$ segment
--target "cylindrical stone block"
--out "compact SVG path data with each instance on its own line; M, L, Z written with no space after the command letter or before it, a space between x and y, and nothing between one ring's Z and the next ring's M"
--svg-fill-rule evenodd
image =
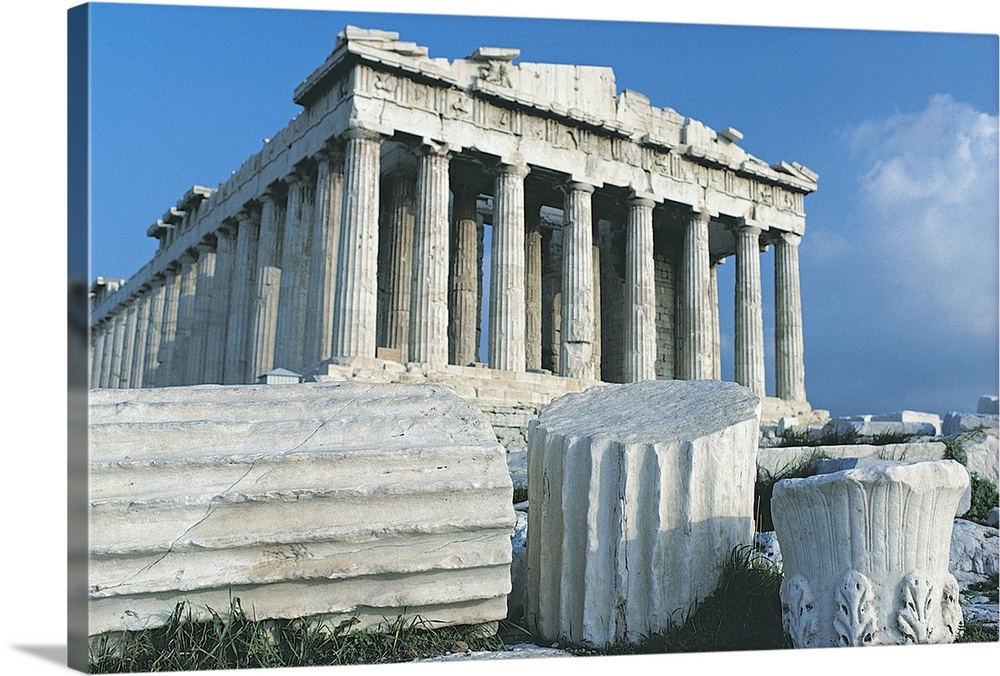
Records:
M646 381L638 383L597 387L553 400L530 425L528 450L529 498L527 620L538 640L609 645L621 641L635 642L680 622L691 605L713 592L734 547L751 542L753 525L753 490L761 400L745 388L729 382Z
M801 236L793 233L780 232L775 240L775 354L776 396L781 399L802 402L806 401L804 370L804 355L798 251Z
M412 274L412 262L415 212L415 177L410 172L400 172L392 176L389 198L389 226L390 230L388 259L389 267L389 293L386 316L386 343L389 348L398 349L403 362L408 361L408 352Z
M760 229L752 226L742 225L734 230L736 245L735 318L735 335L734 368L736 382L748 387L760 397L765 397L764 343L760 259Z
M448 215L449 193L448 155L446 147L434 144L422 146L418 162L413 254L408 357L410 361L444 366L448 361L448 298L449 232Z
M136 388L143 387L145 368L146 346L148 339L152 291L149 285L144 285L140 292L139 306L137 317L135 344L132 357L130 383L131 387Z
M205 360L210 333L209 318L214 303L215 287L216 255L215 242L202 242L198 248L197 278L192 316L192 327L190 349L187 367L186 380L187 384L198 384L206 382L204 378Z
M160 343L157 358L155 382L150 384L160 387L177 384L173 376L172 367L176 337L178 310L181 282L181 264L174 260L165 271L167 275Z
M203 383L223 384L228 323L230 314L230 302L233 291L233 275L235 262L236 238L234 228L225 224L216 232L217 244L215 256L215 270L213 278L212 301L208 311L207 337L202 378Z
M343 197L343 152L334 148L318 155L314 201L313 234L313 253L310 263L309 287L306 311L307 315L305 363L327 360L332 356L333 318L339 235Z
M250 382L255 382L259 376L268 372L274 367L275 345L281 277L281 226L279 210L275 195L268 192L260 196L261 214L257 253L257 273L256 311L253 326L253 345L250 362L251 370Z
M957 580L948 572L950 543L956 509L969 481L967 470L954 460L908 463L888 462L799 479L777 481L770 504L782 555L784 576L780 591L784 627L796 647L856 646L913 643L950 643L956 638L962 618Z
M656 342L656 319L653 241L653 214L654 202L648 199L634 198L629 201L625 258L625 341L624 368L626 381L655 380Z
M249 383L254 381L250 375L251 333L251 323L255 321L257 293L257 249L259 233L259 216L248 211L242 211L237 214L236 257L231 293L230 308L227 330L225 362L222 382L229 384Z

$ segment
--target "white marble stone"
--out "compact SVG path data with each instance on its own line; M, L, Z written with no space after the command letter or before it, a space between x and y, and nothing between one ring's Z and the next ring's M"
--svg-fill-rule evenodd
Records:
M753 518L753 474L761 400L743 386L715 381L645 381L626 385L600 386L553 400L532 424L529 440L529 511L527 624L544 641L589 642L599 646L621 641L634 641L679 622L692 603L712 593L734 546L751 542Z
M1000 429L1000 416L993 414L972 414L956 412L951 412L946 415L942 425L941 433L945 436L950 436L981 429Z
M962 620L958 583L948 569L953 520L959 500L968 483L968 474L959 463L949 460L858 468L804 478L782 480L775 484L771 503L776 535L781 543L784 577L780 591L784 624L796 648L914 643L949 643L955 640Z
M906 410L883 414L879 414L870 416L870 421L877 422L926 423L932 425L934 430L933 436L941 436L942 419L937 414Z
M984 395L980 397L977 406L977 414L1000 414L1000 397L993 395Z
M504 619L510 590L511 530L515 522L505 456L488 424L476 408L438 385L387 385L343 383L225 387L221 386L92 391L90 412L90 521L89 634L162 625L178 601L188 601L196 619L208 619L207 606L224 612L232 594L259 619L309 617L332 623L357 615L363 628L399 616L419 616L438 624L474 624Z

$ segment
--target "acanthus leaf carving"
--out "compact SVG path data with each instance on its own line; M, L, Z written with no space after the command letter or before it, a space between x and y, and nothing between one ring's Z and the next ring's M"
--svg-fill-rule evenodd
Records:
M900 584L897 602L898 606L897 615L897 627L907 641L915 643L927 643L933 634L931 613L933 601L933 585L929 577L921 571L914 571L905 577Z
M808 582L800 575L796 575L783 581L781 585L782 613L782 622L784 630L792 639L794 645L799 648L815 646L816 637L816 626L815 601Z
M873 584L866 576L855 570L850 570L843 577L837 588L835 601L837 605L834 615L834 628L839 638L839 644L843 646L857 646L872 645L877 642L878 622L875 606L875 593Z
M960 589L957 581L954 576L949 573L944 581L941 603L942 628L947 635L941 638L941 642L948 643L952 642L958 637L958 633L963 620L962 610L960 604Z

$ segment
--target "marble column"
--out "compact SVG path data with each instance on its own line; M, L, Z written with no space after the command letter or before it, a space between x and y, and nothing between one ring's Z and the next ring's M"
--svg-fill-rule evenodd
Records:
M191 384L188 380L188 366L193 338L197 332L194 325L195 319L194 309L195 305L198 265L198 252L194 249L189 249L181 255L181 273L176 322L175 342L170 369L171 384L184 385Z
M414 243L415 209L415 175L402 169L390 176L388 207L389 246L388 257L389 292L385 317L386 321L386 347L399 350L401 361L405 363L409 360L409 337L413 247Z
M500 164L496 170L492 239L488 350L488 364L490 368L522 372L525 367L525 316L524 207L524 178L529 171L526 165Z
M762 290L760 264L760 237L761 229L743 222L734 229L736 244L735 321L734 373L736 382L749 388L762 399L765 395L765 382Z
M109 364L109 370L107 382L107 387L112 388L121 388L121 371L124 358L123 354L124 350L124 333L126 320L121 307L115 309L113 324L113 337L111 343L111 358Z
M593 379L594 304L593 273L592 208L591 198L595 188L585 183L569 182L564 187L564 211L562 233L562 268L560 354L560 376Z
M167 283L165 274L161 273L154 276L151 283L149 321L147 332L147 340L145 345L144 372L142 382L142 387L151 387L157 385L158 369L159 365L158 358L162 336L164 311L164 304Z
M132 353L130 383L131 388L139 388L143 387L145 367L146 347L149 329L152 291L150 285L145 285L140 289L139 304L136 317L135 345Z
M603 331L601 275L601 250L599 245L595 243L592 247L593 277L593 284L592 288L594 313L594 334L592 352L592 377L597 380L602 380L602 351ZM594 242L598 242L598 232L595 221L595 226L591 237Z
M236 237L235 228L231 221L227 221L216 232L215 267L212 294L212 302L209 310L202 382L217 384L223 383L224 367L228 322L231 310L230 298L233 293L233 274L235 263Z
M449 201L449 158L446 146L431 143L422 145L418 160L411 299L410 311L409 360L434 365L445 365L448 361L448 296L449 236L448 205Z
M257 269L257 252L259 232L259 211L243 209L236 215L236 249L230 299L230 306L226 336L225 361L223 372L223 383L228 384L254 383L254 379L250 374L252 337L251 328L256 317Z
M306 346L306 362L328 360L332 355L334 302L339 234L343 196L343 151L333 148L328 148L316 156L317 164L313 222L313 255L310 262L309 290L307 303Z
M101 374L103 362L105 338L107 333L104 321L102 321L92 327L91 332L92 339L89 388L96 388L101 386Z
M538 370L542 368L542 245L540 225L540 203L529 198L526 204L525 219L525 340L525 365L527 369Z
M156 367L155 385L160 387L178 384L174 379L172 368L176 338L178 310L181 282L181 266L179 261L174 261L165 269L166 285L161 335Z
M268 372L274 368L275 345L277 330L278 306L282 271L280 267L282 238L279 208L276 195L271 192L265 192L258 199L261 204L260 226L257 250L256 295L256 311L253 326L251 359L249 363L251 368L250 382L255 383L258 377Z
M692 211L684 227L684 247L681 268L681 349L680 378L689 380L696 379L709 379L713 376L711 355L712 343L712 329L709 296L710 279L709 240L709 226L710 216L707 212Z
M478 191L466 181L458 180L454 184L452 249L451 254L449 332L449 361L454 364L465 366L478 361L479 295L479 263L478 250L479 240L476 207Z
M712 370L710 378L721 381L721 332L719 312L718 273L718 268L725 263L725 258L712 256L710 264L709 307L711 314L711 328L712 332L711 357Z
M120 369L120 377L119 388L132 388L131 378L136 340L138 306L139 306L139 296L133 296L127 301L127 305L122 309L125 319L123 334L124 345L122 351L122 357Z
M197 247L198 253L197 271L194 303L192 315L192 330L190 348L187 365L186 380L187 384L199 384L204 383L205 358L210 334L209 319L215 301L216 243L203 240Z
M793 233L780 231L775 233L775 353L776 395L780 399L802 402L806 401L804 381L804 357L798 247L802 236Z
M311 234L311 180L302 170L295 170L285 179L287 190L281 261L281 274L278 316L275 343L275 366L295 370L303 368L306 311L305 304L308 285L309 238Z
M334 357L375 357L377 321L377 267L379 216L380 146L382 137L375 132L353 127L343 134L346 141L344 164L343 197L339 240L334 310L334 330L331 350Z
M629 199L626 238L625 265L625 337L624 372L626 382L656 379L655 367L656 359L656 320L653 232L653 210L655 203L650 199L634 196Z

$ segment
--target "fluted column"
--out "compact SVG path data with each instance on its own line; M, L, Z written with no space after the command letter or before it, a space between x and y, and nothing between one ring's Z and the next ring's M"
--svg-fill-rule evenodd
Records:
M592 377L597 380L602 379L602 331L603 327L602 320L601 258L600 246L595 243L592 247L592 261L593 279L592 292L593 300L594 332L592 352ZM597 242L596 226L592 232L592 239Z
M89 384L89 388L96 388L101 386L101 372L103 363L105 339L107 331L104 322L100 322L92 327L91 332L91 367Z
M775 238L775 352L776 394L779 399L804 402L806 398L804 382L804 357L798 248L802 236L787 232L777 232Z
M711 356L712 338L711 315L709 297L710 276L709 245L709 213L693 211L685 224L681 287L681 332L682 346L680 379L710 379L713 373Z
M140 291L139 302L136 318L136 325L135 342L132 355L131 365L130 386L134 388L139 388L143 387L145 367L146 347L148 341L152 290L149 285L144 285Z
M529 171L526 165L501 164L496 168L491 263L490 312L488 343L488 364L491 368L516 371L523 371L525 367L525 278L524 247L524 178Z
M144 368L142 387L152 387L157 385L157 378L159 366L158 358L161 342L163 329L164 305L167 283L164 273L153 276L150 298L149 325L147 331L147 339L145 347Z
M542 246L540 226L540 203L529 198L525 214L525 336L525 368L537 370L542 368L541 354L542 350Z
M410 313L409 360L437 365L448 364L448 297L449 237L448 216L449 188L449 158L446 146L430 143L422 146L418 163L413 255L412 261L413 269Z
M228 384L253 383L249 367L252 344L251 325L255 321L257 284L256 277L259 228L259 215L248 210L241 210L236 216L236 249L226 334L225 362L223 370L223 383Z
M211 242L201 242L197 247L198 255L194 305L193 304L191 339L185 381L189 384L199 384L204 382L205 357L209 338L209 317L214 303L215 289L216 253L215 244Z
M198 268L197 251L189 248L181 257L181 275L176 324L175 343L170 371L171 377L171 384L180 385L190 384L188 377L188 365L191 353L191 346L195 332L195 304Z
M765 379L761 276L760 267L760 228L742 223L734 229L736 245L735 318L735 331L734 369L736 382L749 388L762 399L765 395Z
M257 273L256 311L253 327L253 345L250 362L251 369L250 382L256 382L257 378L274 368L275 344L277 329L278 306L282 271L280 267L281 253L281 229L279 221L279 206L273 193L265 192L258 198L261 204L260 229L257 250Z
M721 332L719 312L718 273L718 268L726 262L724 257L717 258L713 256L710 261L709 307L711 314L711 362L712 366L711 379L721 380Z
M113 323L113 337L111 343L111 357L109 365L109 370L107 382L107 387L112 388L121 388L121 372L123 364L125 318L125 314L122 307L116 308Z
M177 261L172 261L165 271L166 277L166 289L164 299L164 306L160 344L157 359L155 381L155 386L167 386L176 384L172 368L176 338L178 310L181 282L181 264Z
M478 361L478 346L477 335L479 324L479 265L478 250L479 240L476 210L477 190L465 181L456 180L454 188L453 213L453 228L451 258L449 318L449 361L454 364L465 366Z
M308 289L308 267L311 256L310 248L313 181L302 170L295 170L286 178L287 192L281 262L281 278L279 300L279 311L275 344L275 366L298 370L304 366L304 348L306 317L306 304Z
M123 331L123 338L124 342L121 361L119 387L124 388L132 388L131 381L137 324L138 297L133 297L128 300L124 313L125 321Z
M335 293L332 355L338 357L375 357L377 308L377 271L380 161L379 156L381 136L374 132L353 127L345 133L346 145L344 163L343 195Z
M656 379L655 366L656 359L655 286L653 237L653 212L654 204L652 200L634 196L629 200L626 239L625 268L625 381L630 382Z
M594 187L584 183L570 182L565 185L562 250L561 330L560 375L577 378L593 378L594 305L593 280L592 206L591 199Z
M306 344L307 348L306 363L330 359L332 355L334 301L338 251L338 245L343 195L343 151L328 148L317 156L317 168L313 222L313 253L310 263L309 290L307 305Z
M201 382L217 384L223 383L224 367L228 322L231 310L230 298L233 293L233 274L235 263L236 236L234 226L229 222L225 222L216 232L215 266L212 293L212 301L208 311L207 340L205 349L203 374Z
M388 273L389 277L389 292L386 315L386 347L399 350L402 362L409 361L409 344L411 288L413 270L412 265L415 210L415 178L412 173L403 170L393 173L391 178L388 209L389 231Z

